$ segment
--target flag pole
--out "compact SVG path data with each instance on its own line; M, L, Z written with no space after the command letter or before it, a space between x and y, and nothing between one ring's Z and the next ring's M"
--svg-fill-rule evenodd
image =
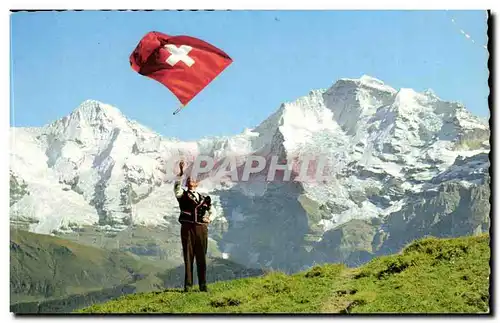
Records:
M185 106L186 105L181 104L180 105L173 113L173 115L175 115L181 111Z

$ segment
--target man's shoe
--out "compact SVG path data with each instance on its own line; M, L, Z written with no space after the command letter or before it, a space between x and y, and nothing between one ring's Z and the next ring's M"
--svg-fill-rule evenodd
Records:
M191 292L192 291L192 287L191 286L187 286L185 287L184 288L184 292Z
M208 290L207 286L200 286L200 291L203 292L208 292Z

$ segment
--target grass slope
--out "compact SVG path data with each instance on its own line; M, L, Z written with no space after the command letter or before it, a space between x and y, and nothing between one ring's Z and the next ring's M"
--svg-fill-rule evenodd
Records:
M11 311L15 313L67 313L97 303L108 301L127 294L162 290L168 287L173 288L182 286L184 279L184 265L166 269L162 261L158 262L128 253L97 248L52 236L36 234L20 230L12 230L10 245L10 269ZM207 265L208 272L207 277L208 282L227 280L245 277L262 275L262 270L250 269L230 261L217 258L213 259L209 258Z
M133 283L147 278L162 270L150 264L144 264L127 253L109 251L80 244L48 235L41 235L19 230L11 230L10 237L10 277L11 303L23 301L32 301L52 299L99 290L129 283Z
M428 238L416 241L405 248L400 254L376 258L359 268L347 268L339 263L313 267L310 271L288 275L278 272L272 272L262 276L209 284L210 293L183 293L178 289L171 289L161 292L143 293L128 295L106 303L92 306L79 311L81 313L277 313L487 313L489 309L489 298L490 252L488 235L446 239Z

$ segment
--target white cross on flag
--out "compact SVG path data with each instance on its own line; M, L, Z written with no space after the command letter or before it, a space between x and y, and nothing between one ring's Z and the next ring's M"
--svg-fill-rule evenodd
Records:
M192 50L192 46L182 45L178 48L176 45L168 44L164 46L171 55L167 58L166 62L172 66L175 66L176 63L180 61L184 62L188 67L190 67L196 62L189 56L188 55L191 50Z

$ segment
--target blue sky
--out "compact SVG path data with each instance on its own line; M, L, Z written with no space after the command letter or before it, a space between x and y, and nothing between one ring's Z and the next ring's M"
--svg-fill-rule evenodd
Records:
M277 109L282 102L293 100L308 93L311 89L327 88L341 77L357 78L364 74L373 76L396 88L409 87L419 91L431 88L443 99L463 102L476 116L488 117L487 51L482 47L486 42L485 11L241 11L193 12L189 11L127 12L83 12L12 13L11 21L11 126L40 126L67 115L86 99L95 99L116 106L127 116L164 135L190 140L210 135L228 135L240 133L244 128L255 126ZM169 90L162 85L136 73L129 67L129 56L142 36L153 29L173 36L182 34L200 38L224 50L235 61L219 77L206 88L177 116L172 115L179 102ZM475 40L476 44L465 38L451 21L452 17Z

